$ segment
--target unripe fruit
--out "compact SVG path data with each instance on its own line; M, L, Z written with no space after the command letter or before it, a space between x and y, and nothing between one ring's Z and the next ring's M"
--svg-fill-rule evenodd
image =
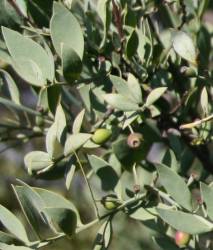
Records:
M140 147L142 140L143 142L143 138L142 134L138 133L132 133L128 136L127 141L127 143L130 148L136 148Z
M188 243L190 239L190 235L187 233L181 231L177 231L175 235L175 243L180 247L186 246Z
M180 70L180 73L186 77L196 77L197 76L197 72L192 68L184 66L182 66Z
M93 135L92 138L93 142L97 144L103 144L105 142L111 137L112 131L108 129L102 128L98 129L97 129Z
M116 208L120 205L121 205L121 201L118 199L116 195L112 194L109 195L105 196L104 196L101 201L101 204L108 210L112 210Z

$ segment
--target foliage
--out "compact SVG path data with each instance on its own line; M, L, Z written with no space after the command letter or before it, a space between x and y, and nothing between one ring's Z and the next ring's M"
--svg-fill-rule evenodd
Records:
M110 248L116 238L115 221L118 214L124 214L126 220L139 222L152 231L154 249L179 249L179 245L175 244L176 230L187 234L187 249L210 249L213 229L213 187L212 126L210 121L213 119L212 92L212 38L213 24L203 18L209 6L209 0L198 1L170 0L163 1L145 0L54 1L4 0L0 5L1 41L0 39L1 79L1 93L0 102L7 110L0 123L0 140L9 144L15 141L16 145L30 142L35 138L41 137L43 142L39 149L30 150L24 157L23 163L31 181L35 179L52 181L61 179L65 188L69 191L73 187L76 176L82 175L87 189L91 205L82 212L75 204L75 200L66 199L62 196L45 188L32 187L19 179L12 187L26 220L21 220L4 206L0 205L0 221L3 227L0 233L0 248L19 250L40 249L62 238L68 237L72 241L75 235L94 226L99 225L93 246L94 250ZM25 105L23 89L27 88L27 96L36 100L32 106ZM90 215L91 221L85 220L85 213Z

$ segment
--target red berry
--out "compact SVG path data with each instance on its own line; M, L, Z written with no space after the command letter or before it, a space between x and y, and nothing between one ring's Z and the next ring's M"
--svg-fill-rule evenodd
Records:
M187 245L190 239L190 235L187 233L181 231L177 231L175 235L175 243L179 246L181 247Z

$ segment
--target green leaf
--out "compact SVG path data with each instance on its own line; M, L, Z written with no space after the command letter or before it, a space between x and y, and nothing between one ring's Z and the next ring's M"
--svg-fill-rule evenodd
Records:
M143 64L148 65L152 55L152 45L150 39L146 36L143 33L142 29L139 29L138 32L138 36L139 42L137 50L139 57Z
M83 146L83 148L88 148L89 149L96 148L100 147L100 145L95 143L91 140L88 140Z
M134 111L139 110L139 106L137 104L133 102L129 99L119 94L105 94L104 96L104 100L110 105L114 108L124 111Z
M200 234L212 231L213 229L213 224L209 222L203 218L197 215L193 214L191 214L179 211L174 211L166 209L163 209L157 208L157 211L159 215L164 221L177 230L178 230L191 234Z
M138 104L142 102L142 98L141 89L139 84L137 80L133 75L129 73L128 78L128 82L127 82L123 79L121 77L113 76L115 75L110 75L110 80L117 91L118 93L119 94L129 99L134 103L136 103Z
M74 135L75 134L76 134L80 132L83 121L85 114L85 109L83 109L76 117L73 123L72 131Z
M78 79L82 70L82 63L81 59L77 53L70 47L65 44L62 47L62 59L63 75L67 82L72 83L73 81Z
M3 243L0 243L0 249L3 250L34 250L32 248L21 246L8 245Z
M45 216L45 220L41 212L45 206L45 204L41 197L29 186L23 182L23 186L13 186L13 188L19 202L25 216L32 228L36 234L37 238L41 239L45 237L42 232L45 229L50 229L50 223L49 225L46 223L50 221L47 215Z
M6 229L20 240L25 242L29 242L25 229L23 225L16 216L4 207L1 204L0 206L0 221L2 224ZM1 236L3 236L2 233Z
M97 10L98 13L100 18L101 18L104 28L103 31L103 37L100 46L99 46L101 50L103 48L106 42L107 34L108 31L110 26L111 21L111 17L110 2L109 0L101 0L103 1L98 1Z
M6 233L2 231L0 231L0 242L2 243L11 244L22 245L24 241L23 239L21 240L12 235L13 234Z
M133 29L128 38L126 43L126 47L125 49L126 55L129 60L134 56L136 52L138 47L139 41L137 33L135 29Z
M55 122L56 128L58 141L61 142L62 136L66 127L66 117L63 109L61 105L62 104L58 104L57 109L56 107L55 119L54 124Z
M48 213L51 218L53 222L53 224L55 223L65 234L69 235L69 236L74 234L77 224L77 217L74 211L70 209L65 208L61 208L49 207L44 209L45 212Z
M23 23L23 19L16 11L10 3L11 2L4 1L0 1L0 24L9 27L14 28L18 28Z
M184 59L195 65L197 64L197 55L196 51L195 46L190 36L186 33L182 31L179 31L175 32L173 40L173 48L178 55Z
M50 158L51 159L54 161L54 160L63 155L63 148L59 141L57 137L57 124L55 121L48 130L46 137L46 148Z
M62 5L62 4L55 1L54 0L53 7L53 15L58 14L63 15L64 13L64 9L66 9L66 10L68 9L63 6L65 5Z
M105 191L114 190L114 189L116 186L119 179L119 178L115 170L111 167L109 163L98 157L94 155L88 155L88 160L92 168L97 175L100 179L101 181L102 189Z
M83 133L77 133L79 134L75 134L69 135L65 143L64 154L66 156L70 154L71 154L78 149L91 138L92 135L91 134Z
M148 107L158 100L164 93L167 89L167 87L158 87L151 91L147 97L146 101L145 106Z
M29 174L31 175L35 172L42 170L52 165L53 163L48 153L41 151L32 151L25 156L24 161L25 165L27 168Z
M65 183L67 190L69 190L71 185L72 180L75 172L76 167L73 163L71 166L70 165L66 173L66 179Z
M208 103L209 105L208 99L208 95L206 87L203 87L202 92L201 90L200 103L203 113L204 116L208 114Z
M77 20L71 12L67 9L60 3L54 2L54 13L51 19L50 26L51 36L53 43L54 46L59 56L61 56L61 50L64 45L68 46L74 50L82 60L83 56L84 50L84 40L82 30Z
M210 219L213 220L213 187L211 186L207 186L206 184L202 183L200 183L201 192L203 201L204 201L207 207L207 213Z
M48 79L51 83L54 77L53 73L54 71L48 55L44 49L37 43L30 39L25 37L17 32L4 27L3 26L2 30L5 42L13 60L13 65L18 74L25 80L30 83L36 86L41 86L46 85Z
M49 108L48 97L48 88L44 87L46 88L41 88L38 95L37 107L42 108L40 109L44 112L48 112Z
M27 4L25 0L16 0L16 3L22 14L26 17L27 17Z
M127 86L128 84L128 90L132 97L132 101L133 99L136 103L141 104L142 102L142 93L140 85L138 81L134 75L130 73L128 75Z
M9 91L11 98L13 102L19 105L20 103L20 96L19 91L16 85L16 84L8 72L2 69L0 69L0 73L2 73L5 80L5 82L7 85L7 87Z
M157 214L156 213L156 209L154 208L147 208L139 207L139 208L135 210L135 211L130 214L130 217L136 220L144 221L149 220L155 219Z
M164 187L169 195L180 205L186 209L191 211L192 209L192 201L191 194L183 178L178 175L178 174L168 167L162 164L157 164L157 169L159 176L161 185L164 186Z
M110 80L118 93L119 94L127 98L131 98L131 94L130 96L128 85L126 81L120 77L112 75L110 75ZM135 102L135 100L131 100L134 102Z
M65 208L75 211L75 213L77 217L77 223L78 227L82 226L82 224L78 210L75 207L72 202L66 199L62 196L54 192L45 189L39 188L35 188L34 186L33 190L37 192L40 196L44 202L45 203L45 207Z
M26 81L32 84L33 85L40 87L42 87L46 85L46 82L43 76L41 69L35 62L30 59L23 57L21 58L17 58L14 60L13 58L13 66L19 75Z

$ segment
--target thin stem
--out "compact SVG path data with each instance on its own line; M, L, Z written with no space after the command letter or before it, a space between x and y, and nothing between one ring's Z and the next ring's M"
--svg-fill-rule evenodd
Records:
M139 181L138 183L138 178L136 168L136 164L135 162L132 169L134 180L134 184L137 185L138 185Z
M211 120L213 120L213 114L209 115L209 116L204 118L191 123L184 124L179 127L181 129L191 129L197 126L200 126L202 123L207 122Z
M90 192L93 202L94 207L96 212L96 216L99 218L100 217L99 214L98 208L96 202L96 200L93 193L92 189L85 173L82 165L78 156L75 151L73 151L79 165L84 178Z
M133 129L131 125L128 125L128 127L131 133L134 133Z

